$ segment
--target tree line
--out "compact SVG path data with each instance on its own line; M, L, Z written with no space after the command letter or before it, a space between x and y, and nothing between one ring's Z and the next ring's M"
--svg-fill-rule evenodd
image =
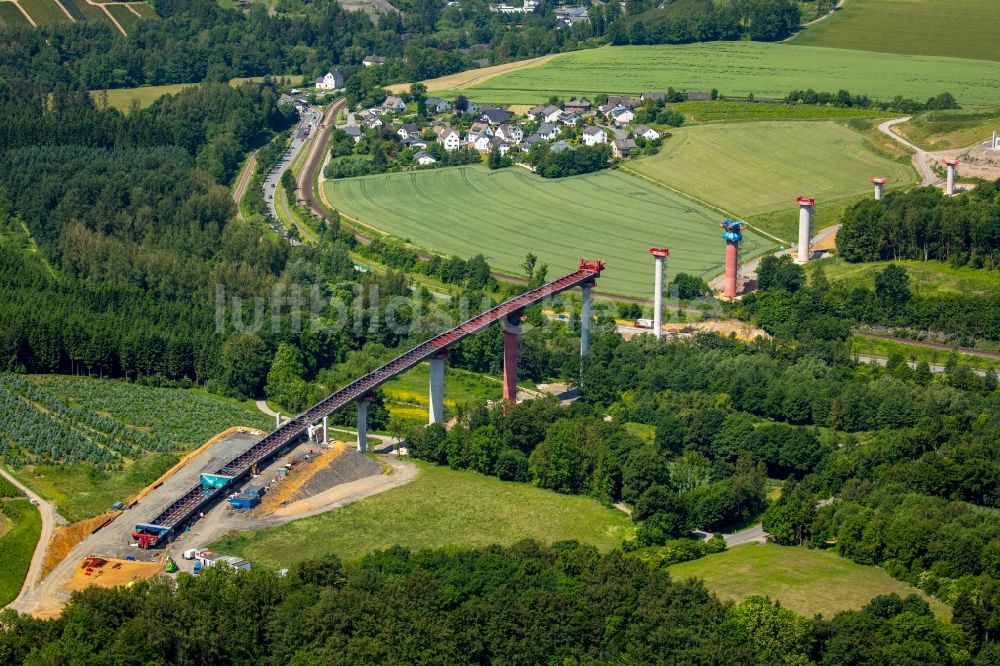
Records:
M722 602L697 579L674 580L664 565L616 552L604 554L575 542L558 542L550 546L526 540L509 546L412 552L398 546L344 564L335 555L295 563L284 577L263 569L237 573L219 565L196 577L181 573L176 582L159 579L111 589L92 587L75 594L60 618L41 620L7 610L0 612L0 658L4 663L29 665L81 661L146 663L152 654L167 663L356 664L543 664L708 664L713 663L878 664L893 663L968 664L969 642L963 631L934 617L925 601L916 596L880 595L859 610L843 611L829 618L806 618L764 597L751 597L739 603Z

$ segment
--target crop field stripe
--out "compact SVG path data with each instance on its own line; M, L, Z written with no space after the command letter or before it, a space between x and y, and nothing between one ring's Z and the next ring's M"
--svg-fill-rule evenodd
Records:
M123 5L119 4L105 4L106 10L116 19L123 29L127 32L133 28L139 17L133 12Z
M801 31L789 41L795 44L907 54L932 55L991 60L1000 60L1000 41L997 37L997 28L1000 24L1000 3L993 0L887 0L849 0L842 9L820 22Z
M986 108L996 105L996 91L1000 84L1000 62L899 54L873 54L865 51L755 42L719 42L684 45L609 47L565 53L541 65L499 75L463 91L468 96L482 102L514 104L537 104L553 94L639 93L650 90L665 90L669 85L680 90L719 90L722 95L783 98L794 88L834 92L840 89L887 100L899 95L921 100L949 90L965 108ZM787 66L794 59L795 68Z
M12 27L31 27L31 24L22 12L14 2L0 1L0 24Z
M718 239L716 214L694 202L621 171L610 171L552 181L516 168L492 172L480 165L435 170L381 175L327 182L325 186L335 206L348 216L384 232L409 240L421 248L466 257L482 252L496 268L518 273L525 254L532 251L554 271L573 266L580 256L601 256L610 265L601 281L603 290L633 296L646 296L650 286L647 251L650 244L668 243L672 250L671 269L710 276L722 266L722 244ZM773 245L760 236L749 233L745 247L748 253Z
M81 20L86 20L93 21L114 27L103 10L98 7L91 5L84 0L62 0L63 5L75 16L83 17Z
M41 26L57 23L71 23L71 21L61 9L56 4L53 0L19 0L20 6L27 11L38 25Z

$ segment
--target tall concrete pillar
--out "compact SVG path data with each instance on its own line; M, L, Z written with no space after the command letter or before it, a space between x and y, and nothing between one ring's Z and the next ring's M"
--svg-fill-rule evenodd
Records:
M581 324L580 353L581 357L586 356L589 350L589 340L592 316L592 301L591 290L596 282L592 280L581 284L581 291L582 302L581 309Z
M279 412L275 414L276 425L275 426L276 428L280 427L281 423L281 413Z
M810 257L810 244L812 221L815 203L815 199L801 197L797 197L796 202L800 208L798 248L796 263L803 264L808 262Z
M504 338L503 361L503 400L516 401L517 397L517 374L518 352L520 332L520 312L515 312L501 320Z
M328 417L324 415L323 420L323 438L322 445L328 445Z
M947 167L947 171L946 194L952 197L955 193L955 184L957 168L959 161L958 159L950 158L944 160L944 162Z
M874 185L874 197L876 201L882 200L884 193L884 188L887 182L887 179L882 177L873 177L869 179Z
M447 352L443 352L433 356L429 359L430 367L429 396L429 423L431 424L444 422L445 367L447 356Z
M720 226L724 231L722 237L726 242L725 265L725 276L723 293L725 297L731 299L737 297L738 275L739 245L742 239L742 230L745 224L743 221L729 219L725 219Z
M665 248L650 248L649 253L655 258L654 281L654 297L653 328L654 335L657 337L662 337L663 291L664 268L666 258L669 254L669 249Z
M358 400L357 405L357 449L360 453L368 451L367 438L368 412L369 399L367 396Z

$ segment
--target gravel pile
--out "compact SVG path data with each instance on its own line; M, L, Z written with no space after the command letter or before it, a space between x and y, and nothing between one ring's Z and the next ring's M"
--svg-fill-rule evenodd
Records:
M295 501L321 493L337 485L351 482L366 477L382 473L382 467L378 462L358 452L354 449L347 449L323 469L316 470L312 476L296 493L289 501Z

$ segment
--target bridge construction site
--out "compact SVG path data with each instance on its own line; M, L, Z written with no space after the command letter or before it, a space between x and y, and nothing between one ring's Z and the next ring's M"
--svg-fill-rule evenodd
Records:
M603 261L582 259L576 271L512 298L426 341L340 389L301 414L277 425L276 429L211 473L201 473L199 483L170 503L149 522L137 524L131 536L140 548L146 549L166 545L253 471L263 466L304 436L320 437L327 442L327 418L353 403L357 405L358 450L367 451L367 407L379 386L426 360L430 361L430 422L440 422L444 414L444 366L448 348L466 337L479 333L496 323L503 325L503 400L515 400L517 393L517 368L521 318L524 310L551 296L579 286L582 292L581 355L586 355L589 346L591 290L604 267Z

